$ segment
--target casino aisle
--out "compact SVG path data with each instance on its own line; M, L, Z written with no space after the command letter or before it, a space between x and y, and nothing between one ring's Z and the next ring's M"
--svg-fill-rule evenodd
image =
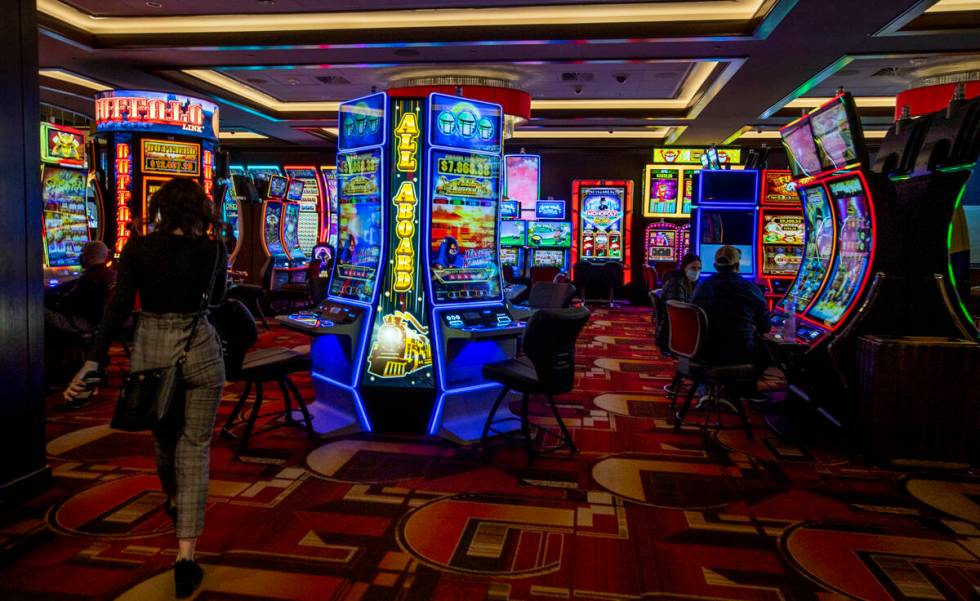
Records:
M528 465L521 449L495 445L492 460L478 449L421 438L360 435L318 445L296 430L279 429L255 438L248 454L237 459L231 441L215 437L207 529L198 550L207 575L198 599L367 600L707 599L968 598L980 579L980 483L966 474L878 469L830 447L797 445L772 435L754 412L755 440L735 428L707 438L694 427L675 434L662 390L674 367L654 349L647 308L616 309L597 309L579 340L575 392L559 397L559 407L581 451L577 456L557 455ZM55 476L52 490L17 509L0 531L0 599L111 599L149 601L171 598L172 533L152 466L150 437L110 431L106 424L125 361L119 348L108 385L88 407L71 413L59 410L56 395L49 396L47 455ZM275 325L260 338L259 346L300 345L307 339ZM218 422L230 411L241 386L227 389ZM544 405L532 405L532 421L550 422ZM312 392L308 376L296 378L304 397ZM784 383L768 376L763 385L776 389Z

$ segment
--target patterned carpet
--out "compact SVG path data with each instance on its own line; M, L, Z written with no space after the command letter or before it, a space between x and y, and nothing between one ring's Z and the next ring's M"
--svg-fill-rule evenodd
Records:
M576 391L560 398L561 410L581 451L577 456L558 455L527 465L521 449L497 445L492 455L428 438L355 437L318 444L294 429L278 429L255 438L249 455L237 458L231 441L215 438L208 523L198 553L207 575L197 599L211 601L537 600L806 599L975 599L980 581L980 480L975 475L904 472L875 468L832 447L803 446L775 437L754 411L755 440L735 428L707 437L693 426L674 433L662 389L673 368L653 347L647 310L597 310L580 339ZM150 437L110 431L106 425L115 392L110 385L87 409L62 411L52 394L47 447L55 483L48 493L0 518L0 600L171 600L172 532L153 470ZM263 334L261 345L301 345L304 338L277 328ZM221 415L227 415L240 388L228 388ZM545 406L531 408L537 423L550 421ZM313 394L308 377L297 381L305 395ZM111 384L118 386L121 365L115 366Z

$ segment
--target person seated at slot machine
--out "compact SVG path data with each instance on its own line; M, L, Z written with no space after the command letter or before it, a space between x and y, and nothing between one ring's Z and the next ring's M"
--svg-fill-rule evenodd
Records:
M432 262L432 266L437 269L459 268L464 267L464 261L459 252L459 243L454 237L446 236L440 245L439 253L435 260Z
M80 263L84 273L70 285L65 293L54 298L52 306L45 309L46 334L80 334L93 331L99 325L107 299L116 280L116 272L108 267L109 248L101 241L89 241L82 248L80 255Z
M753 364L761 371L767 366L768 362L765 346L756 339L770 330L770 318L767 304L759 287L738 274L741 254L738 248L726 245L716 251L714 261L715 273L702 282L695 288L691 302L704 310L708 319L708 338L704 358L708 362L718 365Z
M682 259L679 269L673 270L664 275L662 288L658 293L665 303L672 300L690 303L702 269L702 264L699 256L694 253L688 253ZM664 350L669 348L669 328L666 316L656 321L656 340L658 347Z

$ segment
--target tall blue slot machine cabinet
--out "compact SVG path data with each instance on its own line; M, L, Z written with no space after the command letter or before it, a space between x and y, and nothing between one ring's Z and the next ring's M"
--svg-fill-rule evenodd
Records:
M315 311L279 317L286 326L315 336L312 351L317 400L311 407L316 431L332 436L357 431L422 431L460 442L478 441L488 411L503 389L482 377L482 367L487 363L514 357L524 324L515 321L504 304L497 246L502 153L500 105L434 93L425 98L395 98L379 93L340 105L337 167L339 212L338 247L326 300Z

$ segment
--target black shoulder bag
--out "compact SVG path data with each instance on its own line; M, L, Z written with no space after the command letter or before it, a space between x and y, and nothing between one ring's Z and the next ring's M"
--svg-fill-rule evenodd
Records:
M219 268L220 251L216 250L215 262L209 284L203 293L200 307L189 329L189 336L176 363L172 366L132 372L126 375L111 422L112 429L134 432L152 430L163 424L171 411L174 397L182 388L182 369L194 340L199 322L207 310L209 296L213 289Z

